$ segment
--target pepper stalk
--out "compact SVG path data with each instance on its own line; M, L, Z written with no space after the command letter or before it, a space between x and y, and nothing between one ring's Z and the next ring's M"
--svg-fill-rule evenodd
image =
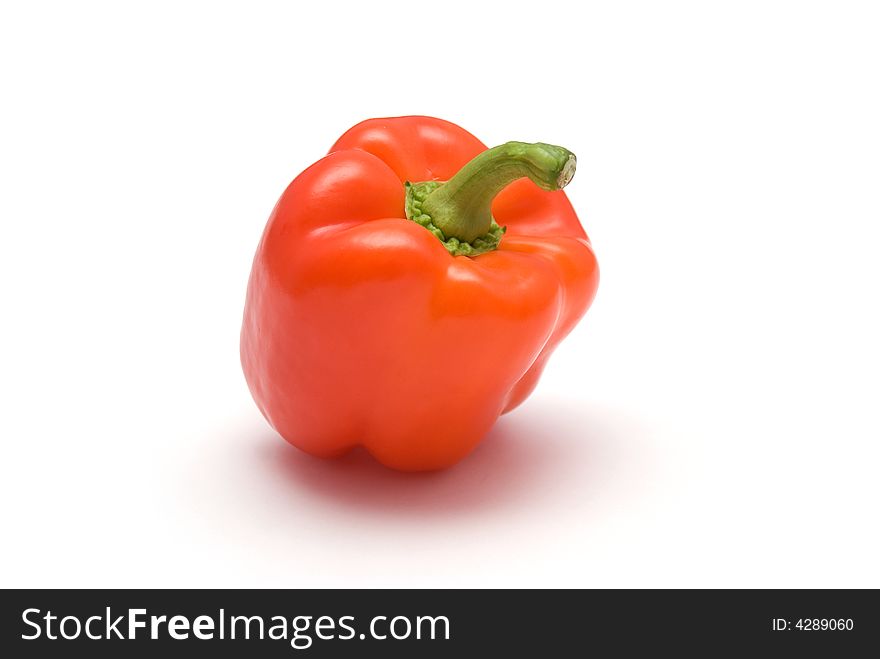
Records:
M491 212L491 206L494 199L506 186L518 179L527 177L544 190L553 191L563 189L573 178L576 167L576 155L562 147L541 143L508 142L479 154L458 171L450 180L444 183L433 181L407 184L407 216L433 231L445 243L448 250L454 254L475 255L495 248L503 232L494 222Z

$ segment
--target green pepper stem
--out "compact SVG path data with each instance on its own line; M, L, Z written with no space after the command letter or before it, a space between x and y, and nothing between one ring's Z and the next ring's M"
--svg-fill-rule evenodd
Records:
M576 167L575 155L562 147L539 143L509 142L483 152L475 157L447 182L428 195L422 205L422 212L429 215L434 225L448 237L454 237L461 241L470 242L488 233L492 221L491 210L492 201L501 190L517 179L527 177L544 190L553 191L565 187L573 177Z

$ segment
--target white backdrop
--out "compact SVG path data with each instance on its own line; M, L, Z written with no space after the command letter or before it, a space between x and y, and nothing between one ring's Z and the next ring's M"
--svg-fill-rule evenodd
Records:
M0 330L1 586L673 586L880 587L878 514L880 207L880 10L872 2L605 3L429 2L366 3L20 3L0 9L0 268L3 314ZM270 210L286 184L362 118L423 113L455 121L491 145L513 139L564 144L578 154L579 170L568 191L593 242L603 271L598 297L584 321L559 349L532 399L499 423L477 452L453 470L429 475L397 475L359 456L326 463L301 454L271 432L249 397L238 363L238 333L250 260Z

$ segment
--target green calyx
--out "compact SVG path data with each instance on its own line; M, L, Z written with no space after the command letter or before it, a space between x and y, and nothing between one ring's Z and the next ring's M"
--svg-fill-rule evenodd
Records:
M424 201L428 195L445 183L438 181L427 181L414 183L406 182L405 207L406 217L427 229L438 238L447 250L454 256L475 256L496 249L506 229L499 226L495 221L491 220L489 231L469 242L462 241L455 237L448 237L432 222L432 218L423 212L422 207Z
M540 143L510 142L483 152L469 162L447 182L438 181L406 182L405 216L426 228L438 238L452 255L475 256L496 249L505 231L495 221L491 214L492 201L502 189L517 179L527 177L544 190L552 191L561 189L569 183L575 172L576 158L571 152L561 147Z

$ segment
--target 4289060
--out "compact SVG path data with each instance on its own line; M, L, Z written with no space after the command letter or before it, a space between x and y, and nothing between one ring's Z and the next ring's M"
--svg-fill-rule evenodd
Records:
M772 631L786 631L790 630L803 631L852 631L854 627L854 621L850 618L800 618L795 622L782 618L775 618L772 622Z

